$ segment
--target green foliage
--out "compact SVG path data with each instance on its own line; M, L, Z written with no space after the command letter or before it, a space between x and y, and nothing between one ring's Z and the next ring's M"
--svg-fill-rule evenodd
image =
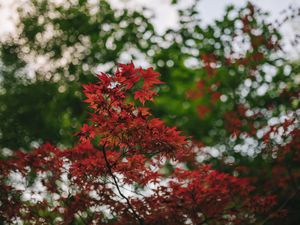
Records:
M120 60L120 56L134 48L141 52L148 50L152 44L151 38L154 34L154 29L148 18L139 12L127 10L115 10L105 1L101 0L91 3L85 0L77 1L64 1L61 5L52 1L30 0L18 10L20 18L17 31L17 37L13 36L0 44L2 64L0 68L1 85L0 100L0 118L1 122L0 127L0 147L17 148L23 148L28 149L31 143L50 141L68 146L74 142L72 135L85 116L83 108L80 83L86 83L94 80L91 74L99 64L109 66L108 70ZM40 58L45 63L39 64ZM39 68L31 68L38 64Z
M189 8L179 11L179 27L159 35L154 30L150 18L146 17L146 13L124 9L113 9L106 1L100 0L93 3L86 1L65 1L62 5L45 0L31 2L19 9L20 21L18 27L18 37L9 39L1 44L1 108L0 141L0 146L15 149L21 147L26 149L34 142L42 143L48 141L69 146L75 141L72 135L86 116L83 109L80 83L92 81L91 73L95 72L98 64L109 71L115 63L128 63L128 60L143 57L152 65L158 65L155 69L162 74L162 80L167 83L160 88L160 95L151 107L157 116L163 117L168 124L175 125L204 144L209 146L226 145L226 149L231 149L228 139L232 133L226 126L226 114L237 112L241 104L257 111L262 111L272 107L272 115L256 117L256 129L266 125L271 117L280 115L290 109L295 111L299 106L299 101L295 98L291 99L282 95L283 87L297 92L297 85L294 81L300 68L282 58L280 48L274 45L280 44L281 36L274 27L266 22L268 16L250 4L240 9L230 6L226 10L223 18L205 27L201 22L197 10L197 1ZM46 63L34 70L28 69L28 65L35 64L38 58L44 59ZM249 119L243 121L242 132L250 132ZM260 86L267 87L265 93L257 94ZM136 50L140 55L133 53L132 49ZM268 46L272 41L273 47Z
M207 26L202 24L197 9L198 0L189 8L178 11L179 23L177 29L170 29L159 35L155 31L150 18L146 12L123 9L113 9L106 0L90 1L85 0L73 1L69 0L59 4L49 0L28 1L18 10L19 20L16 33L0 44L0 148L21 149L29 150L34 145L50 142L67 147L72 146L77 139L73 136L87 116L80 84L94 82L98 65L103 70L111 72L116 63L127 63L131 60L143 58L150 64L156 66L155 70L161 73L161 79L166 83L159 87L159 94L154 103L147 103L157 117L163 118L169 125L177 127L193 138L194 143L208 147L213 147L223 154L206 158L215 168L235 175L258 178L253 183L268 187L268 181L272 179L277 147L291 140L283 136L280 142L262 146L262 142L267 142L262 135L258 135L258 131L271 127L272 121L278 121L285 117L291 119L296 118L299 126L299 97L300 69L299 62L290 62L281 48L282 38L276 27L268 23L268 15L250 4L240 9L230 6L226 9L224 17ZM292 168L292 172L299 174L298 165L293 154L287 154L281 169ZM249 135L256 144L243 151L235 147L244 144ZM285 202L291 190L288 184L279 196L279 202ZM297 210L299 198L294 198L285 205L287 209ZM163 173L170 174L174 169L171 163L166 162ZM54 216L42 208L35 213L41 216ZM291 224L296 224L299 219L297 214L289 215ZM239 171L237 166L251 168L245 173ZM33 170L28 178L30 182L36 178ZM272 191L281 189L276 184ZM73 224L82 224L79 219ZM181 1L173 0L172 5ZM279 179L281 174L277 172Z

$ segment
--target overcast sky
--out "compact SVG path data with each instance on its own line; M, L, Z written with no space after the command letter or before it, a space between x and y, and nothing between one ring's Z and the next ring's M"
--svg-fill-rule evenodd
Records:
M122 7L139 8L142 6L146 6L154 10L156 18L153 22L159 32L163 32L167 28L176 27L177 17L175 8L170 5L170 0L110 0L113 6L118 7ZM225 11L225 7L231 4L238 6L244 6L248 1L246 0L201 0L199 4L199 8L200 16L202 20L205 24L209 24L214 20L222 17ZM281 12L289 7L289 6L300 7L300 0L249 0L254 4L270 14L270 21L274 21L283 17ZM290 44L291 39L295 36L294 28L291 23L287 23L280 29L284 37L285 49L290 52L292 56L298 57L298 52L294 51ZM184 7L188 6L191 2L191 0L179 0L180 7ZM298 21L297 25L299 26L300 22Z
M162 30L167 27L174 26L176 23L177 17L175 9L170 5L170 0L110 0L114 7L123 7L138 8L142 6L146 6L154 10L156 14L156 19L155 21L159 30ZM232 4L238 6L244 6L247 2L247 0L201 0L199 5L199 9L202 20L206 23L211 23L214 19L219 18L223 15L226 6ZM279 16L281 11L288 8L288 6L293 5L295 6L300 5L300 0L252 0L250 1L264 10L270 12L271 17L270 18L275 20ZM191 0L179 0L181 7L190 5Z

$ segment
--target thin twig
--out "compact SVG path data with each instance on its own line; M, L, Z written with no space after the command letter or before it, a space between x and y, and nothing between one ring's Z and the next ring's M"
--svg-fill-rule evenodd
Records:
M136 220L138 221L140 225L143 225L144 223L142 219L137 213L131 204L128 198L121 192L117 179L112 170L112 168L107 157L106 151L105 149L105 145L103 145L102 148L102 150L106 164L106 166L108 170L109 173L113 179L115 185L119 194L122 198L126 200L128 206Z
M288 202L296 196L297 192L293 192L295 193L291 194L289 198L285 200L281 206L277 209L274 211L277 212L284 208L288 203ZM265 218L260 225L263 225L267 223L271 218L273 213L269 215L267 215L269 216Z

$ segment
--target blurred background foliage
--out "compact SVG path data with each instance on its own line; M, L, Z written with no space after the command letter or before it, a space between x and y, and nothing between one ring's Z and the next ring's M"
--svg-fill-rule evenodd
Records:
M219 151L255 155L260 152L259 137L254 133L269 124L271 119L277 119L299 109L299 64L288 60L280 46L281 36L276 27L268 22L268 15L249 3L242 8L227 7L224 17L207 26L202 23L197 7L198 1L187 8L179 10L179 22L176 28L167 30L163 33L157 33L151 19L151 12L147 9L140 10L112 8L108 2L103 0L93 1L83 0L58 2L47 0L34 0L23 3L18 9L17 31L0 43L0 86L0 148L21 149L27 150L34 146L45 142L49 142L67 147L71 146L76 140L73 136L85 119L87 114L81 91L81 84L94 81L96 73L100 71L111 72L113 67L118 63L138 62L142 59L162 74L161 78L166 84L161 86L155 104L149 105L156 115L164 119L169 125L177 126L187 134L206 146L218 146ZM238 144L242 144L250 134L255 137L250 141L253 145L250 152L232 149ZM235 122L236 127L226 126ZM294 95L283 95L292 91ZM171 3L178 4L178 0Z
M208 25L203 24L197 6L199 1L195 0L191 7L178 9L179 18L178 27L158 33L153 25L152 14L149 9L140 10L121 8L113 8L106 0L66 0L61 3L49 0L33 0L23 2L18 9L17 30L0 42L0 149L21 149L28 150L37 145L47 142L63 147L71 147L77 140L73 135L84 122L87 117L87 109L83 101L81 84L95 81L98 71L111 72L116 64L133 62L137 64L150 65L161 74L161 79L166 83L158 88L159 95L153 104L148 105L157 117L163 118L170 126L176 126L201 146L211 157L198 160L210 160L217 169L236 174L239 170L230 166L234 163L240 167L252 168L245 173L240 172L240 176L255 177L257 184L263 183L267 188L262 190L266 195L269 187L276 156L277 147L289 141L282 131L279 135L271 135L270 148L262 141L272 126L283 124L287 119L296 121L294 128L299 128L300 104L300 67L299 58L291 59L282 48L282 37L278 25L270 23L268 14L249 3L240 8L228 5L223 17ZM300 200L299 195L286 204L286 198L292 190L288 187L281 193L279 202L283 202L290 210L289 222L278 221L278 224L298 224ZM299 174L299 163L288 158L285 162L295 173ZM299 17L299 10L291 9L283 20L286 24L292 18ZM277 183L271 191L278 191ZM297 45L297 37L292 44ZM170 1L176 5L179 1Z
M17 9L19 18L16 32L0 44L1 52L1 61L0 130L0 146L15 149L20 148L29 149L31 145L35 145L47 141L69 146L75 141L72 135L80 126L86 116L85 106L82 102L81 84L93 81L96 67L100 64L104 64L109 70L120 61L120 55L134 49L146 54L153 44L152 38L155 33L153 26L145 16L140 12L125 10L113 10L107 2L102 0L92 3L84 0L76 1L64 1L61 5L53 1L39 1L28 1Z

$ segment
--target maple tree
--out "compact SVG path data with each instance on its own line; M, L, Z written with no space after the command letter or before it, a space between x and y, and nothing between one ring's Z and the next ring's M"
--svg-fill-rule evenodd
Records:
M299 138L299 62L293 62L283 53L282 36L277 25L268 23L266 14L249 2L248 6L237 11L234 7L229 7L224 17L203 29L197 23L187 22L196 20L197 14L185 22L190 26L183 27L181 39L161 53L158 57L163 60L164 55L169 56L164 65L159 67L160 73L168 75L161 77L165 80L172 82L167 88L163 88L156 104L152 106L156 115L160 115L169 124L175 124L189 134L193 136L194 140L203 145L207 156L200 159L207 163L211 163L216 170L249 178L257 188L257 192L263 195L273 193L277 196L278 206L273 209L287 213L279 219L274 220L266 219L265 224L298 224L299 218L299 163L296 151L300 151L297 142ZM180 67L175 69L167 64L167 60L171 60ZM175 53L181 48L185 51L184 55ZM192 65L185 63L191 59Z
M155 86L162 83L158 78L159 74L151 68L147 69L135 68L133 64L121 64L113 75L102 73L98 75L99 81L95 83L84 85L84 93L91 112L89 120L76 135L80 137L80 142L74 148L63 150L48 144L42 146L29 152L16 151L12 156L8 156L0 161L1 181L0 213L2 221L8 223L19 221L29 224L264 224L285 214L284 205L278 209L276 193L267 192L262 195L262 190L258 190L251 179L217 171L208 164L200 162L196 158L203 153L199 145L190 138L184 136L175 128L167 127L163 121L154 117L144 105L146 101L152 101L157 92ZM299 141L287 143L277 160L278 164L289 154L295 154L295 161L299 160L298 147ZM284 184L288 178L281 176L278 181L276 176L274 182ZM283 191L289 191L286 185L282 185ZM293 129L292 134L296 136L300 133ZM297 180L299 174L293 174ZM168 167L168 162L173 167Z
M142 10L117 8L107 0L83 0L79 1L67 0L63 2L50 0L34 0L25 2L13 1L18 9L15 32L0 39L1 76L0 83L0 148L29 150L34 146L48 141L66 147L71 147L76 139L72 135L81 125L87 116L86 107L82 102L81 83L94 82L96 76L90 76L99 65L106 72L112 72L111 68L118 62L126 63L131 60L143 59L155 68L162 76L161 80L165 82L155 103L149 105L154 115L158 116L171 126L175 125L181 130L208 145L212 145L221 140L226 140L228 135L224 125L224 112L237 110L231 106L236 102L242 99L240 87L248 79L247 74L250 69L255 54L250 52L253 47L263 53L264 57L256 61L257 71L263 79L256 81L251 78L252 84L275 86L274 90L270 90L263 96L257 96L251 99L251 108L255 108L257 104L262 105L267 101L282 102L284 107L288 105L279 99L270 98L282 82L287 83L292 78L280 72L270 81L273 71L264 70L270 62L276 69L286 71L285 66L292 66L292 74L299 70L298 62L287 62L286 53L280 50L281 34L278 25L269 23L273 20L262 10L250 4L240 7L228 6L220 18L207 24L202 19L199 9L201 2L192 0L188 8L175 5L178 16L178 23L176 27L157 33L148 9ZM199 98L188 98L197 86L200 79L205 81L204 85L210 92L203 89L203 96ZM239 62L231 61L231 54L236 55L243 52L244 56ZM207 73L206 69L215 63L214 73ZM277 43L277 47L267 44L269 38ZM247 87L250 91L247 98L257 90ZM293 19L289 18L284 23L287 27ZM247 17L251 5L253 14ZM220 81L219 86L213 85L216 80ZM209 97L214 93L214 102ZM174 4L185 1L173 1ZM252 57L248 64L246 60ZM217 94L221 94L219 101ZM210 78L205 77L210 74Z
M113 75L101 73L95 82L82 86L90 109L90 118L77 133L80 142L68 149L45 144L28 152L18 151L0 154L0 223L49 224L259 224L298 224L300 205L300 167L299 142L300 138L299 109L299 65L281 57L281 36L273 26L267 23L263 13L250 3L239 11L229 6L223 19L203 28L197 23L195 9L184 10L180 17L181 25L179 30L168 30L161 38L170 45L157 46L151 61L156 70L135 68L133 64L121 64ZM57 84L42 81L31 86L6 101L12 105L34 87L33 93L56 94ZM96 44L83 60L97 63L96 53L101 49L106 61L117 61L119 53L100 47ZM36 32L24 32L25 39L33 40L35 48L46 53L48 48L42 48L34 42L39 30L32 23L38 16L25 15L25 25ZM20 140L11 139L11 147L19 142L28 144L27 135L18 134L23 128L17 122L13 128L9 119L5 135L19 135ZM50 130L40 127L43 123L35 123L38 128L29 130L35 135L61 136L59 132L41 132ZM78 12L70 7L72 17L55 20L58 24L72 24ZM77 88L69 88L66 98L51 98L51 107L58 102L69 102L67 96L76 92ZM10 52L22 52L22 42L19 46L5 45L4 50L12 48ZM66 39L75 45L78 40L71 38L75 26L71 26ZM84 24L76 33L77 37L91 28ZM80 16L84 16L86 1L81 1ZM54 108L65 114L65 105L57 104ZM50 49L58 44L55 38L46 44ZM75 70L71 61L66 74ZM192 59L200 65L190 65L185 62ZM78 63L75 74L80 74L82 65ZM148 30L153 31L146 19L142 16ZM54 58L59 58L62 51L59 47ZM33 104L44 107L46 97L41 99L42 104ZM12 115L9 109L2 119ZM111 9L103 18L111 17ZM117 46L126 46L119 39ZM123 20L116 15L117 24ZM79 104L78 99L73 102L76 108ZM67 124L72 126L67 113ZM74 123L79 124L81 119L77 118ZM60 127L49 122L48 126ZM96 21L92 26L98 26Z

